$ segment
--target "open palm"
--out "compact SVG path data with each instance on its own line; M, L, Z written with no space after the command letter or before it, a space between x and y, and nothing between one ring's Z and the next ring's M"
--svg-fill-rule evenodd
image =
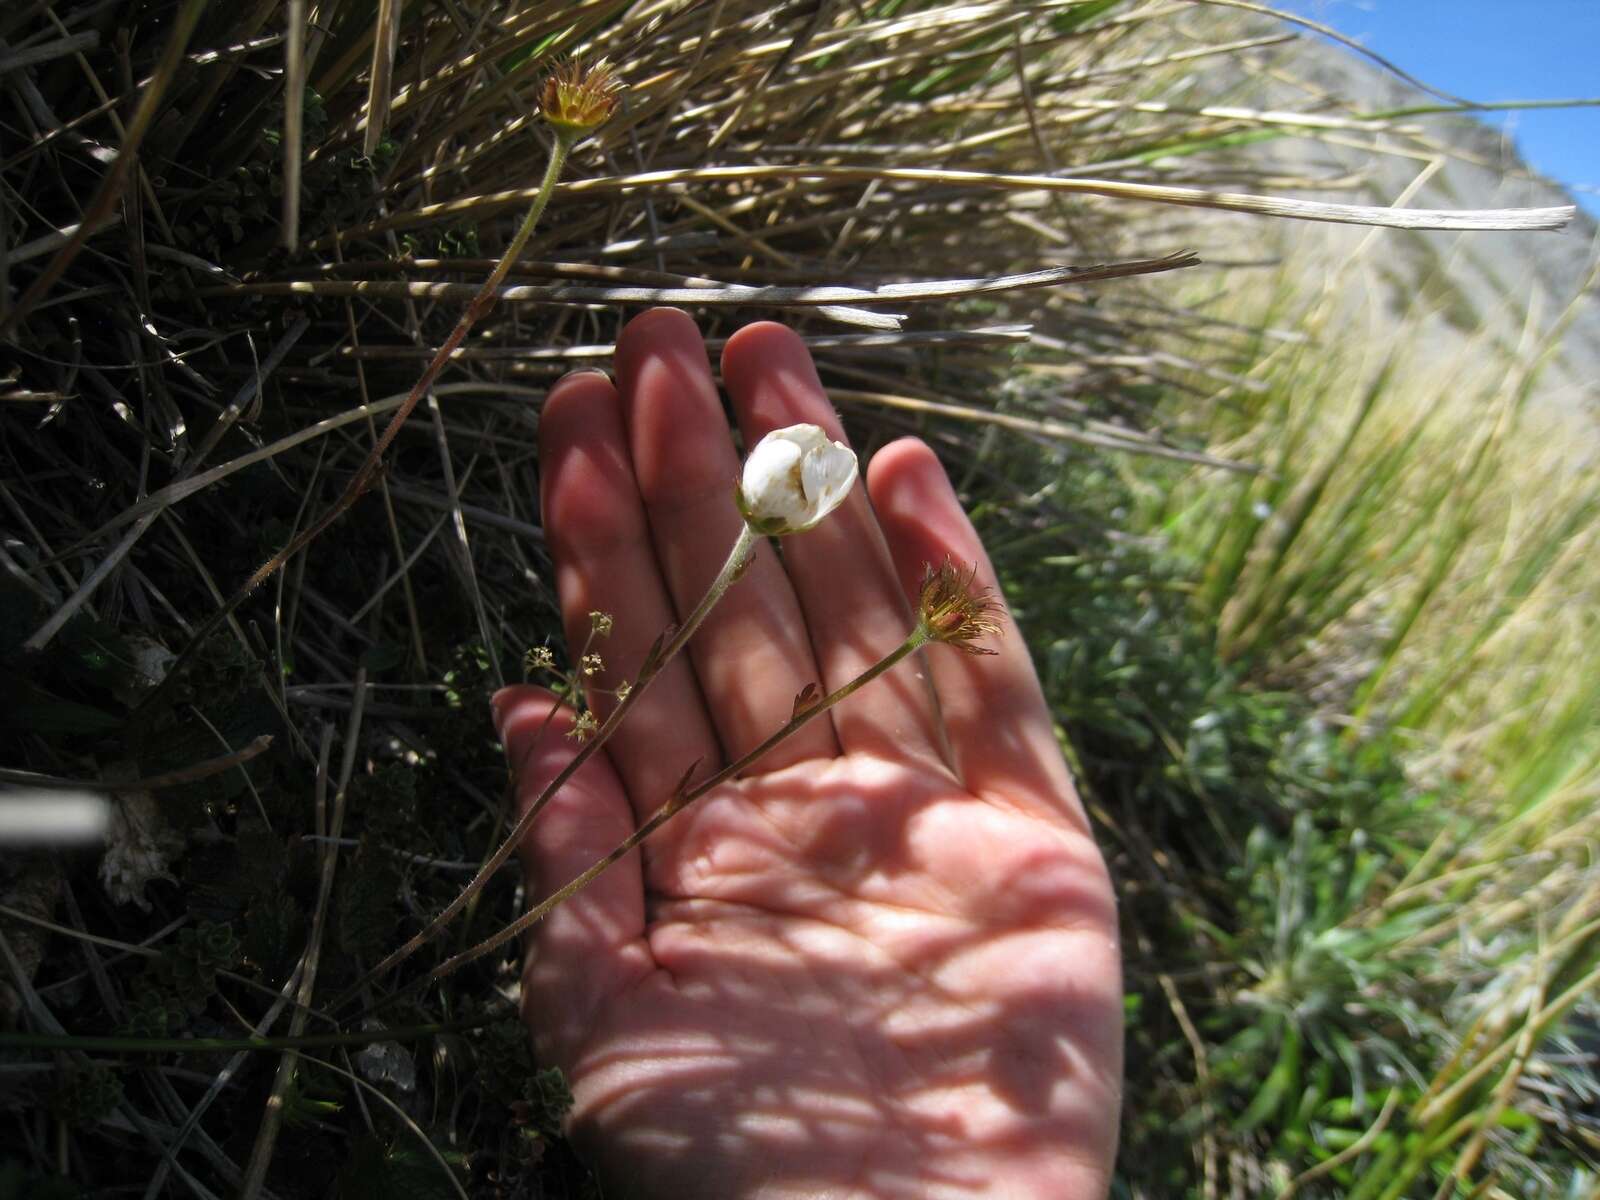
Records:
M936 644L799 731L738 780L712 792L531 931L524 977L524 1009L541 1059L563 1067L575 1092L571 1134L615 1197L1099 1197L1107 1191L1121 1087L1121 997L1114 900L1020 637L1013 631L982 658ZM616 844L663 801L692 766L697 779L755 746L789 717L795 695L812 683L835 689L900 644L912 626L908 602L927 562L977 564L977 585L995 586L991 567L931 451L909 438L877 451L862 489L815 529L760 548L752 565L606 746L542 813L522 850L534 899L557 888ZM698 600L732 545L741 522L731 495L739 466L697 329L682 312L659 308L632 321L617 346L618 386L597 372L569 376L552 391L541 421L543 512L570 643L588 638L591 610L615 615L590 701L603 718L616 683L633 678L652 640ZM745 327L725 347L722 371L747 445L771 429L808 421L844 438L802 342L783 326ZM496 696L496 714L525 805L572 755L571 714L551 715L549 694L523 686Z

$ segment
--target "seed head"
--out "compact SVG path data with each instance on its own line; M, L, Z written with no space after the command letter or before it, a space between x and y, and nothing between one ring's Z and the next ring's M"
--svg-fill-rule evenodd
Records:
M552 670L556 667L553 654L549 648L544 646L528 649L524 659L525 670L530 673L540 670Z
M622 85L612 68L603 60L586 69L575 59L556 66L546 80L540 99L540 110L546 121L558 131L579 136L592 133L608 121L618 106L617 94Z
M590 611L588 615L590 620L591 636L596 637L607 637L611 632L615 621L611 614L600 611Z
M918 602L919 623L930 640L946 643L970 654L994 654L998 651L977 645L977 639L999 634L1002 630L998 617L1003 608L987 588L974 588L976 566L964 572L947 559L938 568L928 565L920 590Z
M568 731L567 736L579 742L586 741L595 734L598 729L598 723L594 715L591 711L586 710L578 714L576 721L572 729Z

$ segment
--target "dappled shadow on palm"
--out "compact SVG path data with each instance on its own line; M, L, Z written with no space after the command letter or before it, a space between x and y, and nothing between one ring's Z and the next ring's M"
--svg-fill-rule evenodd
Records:
M596 1163L612 1197L646 1186L653 1195L977 1196L991 1194L991 1164L1037 1165L1036 1196L1094 1195L1117 1103L1116 998L1116 972L1106 972L1109 917L1092 850L1040 821L973 798L935 772L845 758L801 765L713 796L683 818L649 860L648 965L620 994L593 1007L537 1004L529 1017L542 1053L567 1068L578 1100L572 1136ZM582 933L596 946L615 945L618 931L593 926ZM560 995L546 976L534 994Z

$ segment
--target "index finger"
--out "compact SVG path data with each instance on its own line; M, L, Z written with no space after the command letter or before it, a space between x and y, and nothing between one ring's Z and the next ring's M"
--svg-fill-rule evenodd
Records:
M568 376L552 388L540 420L541 506L569 643L575 658L587 644L593 610L613 615L612 632L594 647L604 667L584 680L596 718L604 721L616 703L612 693L619 683L634 680L653 640L676 619L650 545L650 532L636 487L616 390L603 374L589 372ZM607 747L642 820L665 798L687 767L699 759L713 769L721 754L695 678L685 658L669 662L646 693L640 696Z

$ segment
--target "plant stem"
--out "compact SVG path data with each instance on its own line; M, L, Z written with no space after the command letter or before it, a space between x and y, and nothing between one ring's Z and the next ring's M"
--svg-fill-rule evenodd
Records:
M415 986L423 986L496 949L534 923L581 890L690 804L746 769L811 720L824 713L928 643L932 639L920 623L899 647L844 685L812 705L796 712L791 719L756 747L688 791L673 796L614 849L552 895L488 939L440 964Z
M386 452L421 399L426 394L479 319L492 308L500 285L520 256L545 209L576 136L558 130L541 183L514 237L455 326L428 364L334 504L259 567L197 631L162 680L139 704L131 719L156 710L157 703L183 673L193 655L254 590L279 570L288 560L322 534L350 508L370 484Z
M748 563L758 536L748 524L741 523L739 534L725 562L693 611L662 646L660 642L649 651L627 696L619 702L597 731L526 809L506 837L461 892L429 925L384 959L336 999L331 1006L334 1011L350 1001L367 983L406 959L443 929L511 856L540 812L568 781L606 743L651 682L692 637L716 603L738 579ZM479 951L475 949L464 953L474 957Z

